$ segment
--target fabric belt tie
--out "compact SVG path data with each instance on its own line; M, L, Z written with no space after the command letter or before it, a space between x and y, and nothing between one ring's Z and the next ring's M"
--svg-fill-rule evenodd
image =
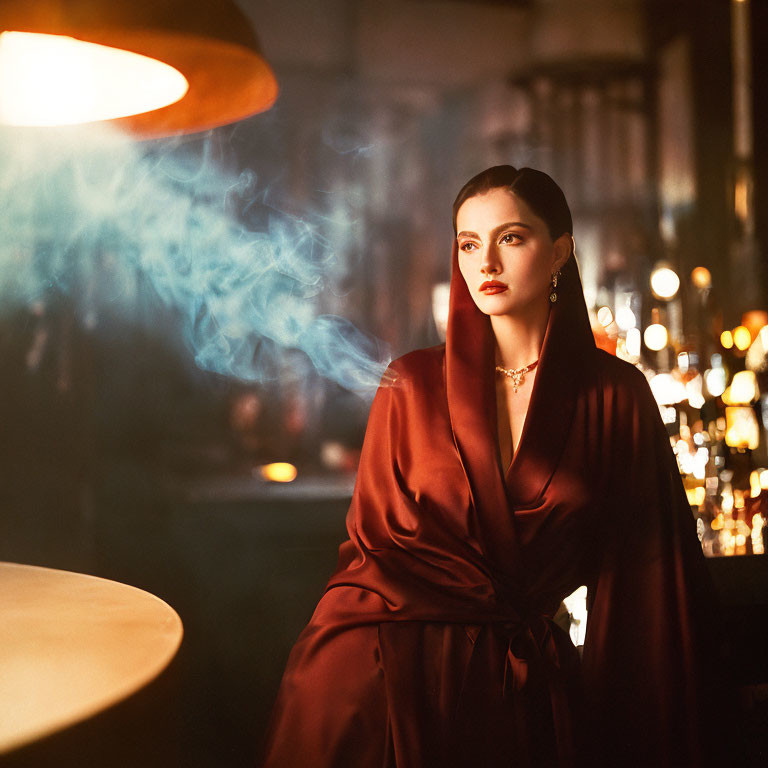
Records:
M563 765L568 765L573 758L573 736L566 676L569 671L576 671L573 665L580 666L578 653L569 636L550 616L540 615L520 620L503 622L497 625L507 639L502 687L502 694L505 698L513 691L523 691L528 681L532 667L538 667L548 682L550 698L558 755Z

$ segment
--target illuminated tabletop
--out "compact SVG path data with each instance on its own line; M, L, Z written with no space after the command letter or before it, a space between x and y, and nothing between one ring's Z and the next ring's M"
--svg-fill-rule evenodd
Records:
M36 740L87 718L126 698L153 680L169 664L181 642L183 630L180 618L168 604L150 593L121 583L78 573L10 563L0 564L0 754Z

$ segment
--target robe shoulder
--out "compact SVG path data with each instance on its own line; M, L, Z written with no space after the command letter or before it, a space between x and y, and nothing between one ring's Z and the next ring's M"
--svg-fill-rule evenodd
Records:
M596 365L603 378L604 385L608 385L632 394L647 393L650 389L647 378L637 366L605 350L598 348L596 352Z
M429 347L416 349L408 352L392 361L387 369L392 381L408 387L434 386L437 379L442 379L445 359L445 342Z
M382 376L371 405L366 432L366 442L379 442L386 433L391 439L389 443L393 450L401 445L400 439L408 432L402 427L413 413L422 418L428 406L441 400L436 394L444 391L444 370L445 344L412 350L391 361ZM363 455L369 454L364 443ZM378 460L383 461L383 457L379 456Z
M633 422L635 433L638 425L636 420L640 417L650 418L652 422L662 423L659 409L648 380L643 372L633 364L599 348L595 357L606 409L606 417L618 418L622 415ZM618 422L614 426L619 427Z

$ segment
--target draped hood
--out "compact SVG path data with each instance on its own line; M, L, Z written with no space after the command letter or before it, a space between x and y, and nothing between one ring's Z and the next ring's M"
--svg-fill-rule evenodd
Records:
M489 316L476 307L458 264L458 245L454 240L445 357L447 399L453 433L476 507L484 512L479 519L485 550L509 565L509 553L517 550L514 526L509 524L510 510L534 506L546 488L564 450L579 394L594 375L596 346L589 319L576 257L573 252L562 268L557 288L557 301L551 304L536 375L519 445L508 468L501 467L498 445L495 375L495 341ZM524 575L516 571L510 578L520 583ZM521 563L520 557L512 557L515 563Z

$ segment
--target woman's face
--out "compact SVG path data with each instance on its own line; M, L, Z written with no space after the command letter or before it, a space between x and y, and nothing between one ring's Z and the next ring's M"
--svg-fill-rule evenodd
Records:
M566 233L553 242L545 222L531 211L525 202L507 189L499 188L466 199L457 212L458 264L471 296L480 310L489 315L498 315L524 313L529 306L547 300L552 276L567 261L571 248L571 236ZM502 285L495 288L485 285L493 281Z

